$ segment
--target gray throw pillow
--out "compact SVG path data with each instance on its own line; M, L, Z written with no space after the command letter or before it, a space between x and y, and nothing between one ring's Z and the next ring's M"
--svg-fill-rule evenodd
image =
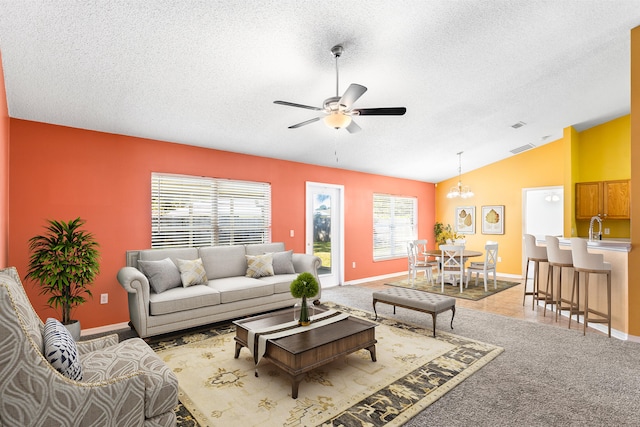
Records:
M170 258L166 258L158 261L145 261L139 260L138 265L141 270L149 280L151 286L156 293L160 293L172 288L181 287L182 283L179 269Z
M288 251L280 252L275 252L271 255L273 255L272 266L273 266L274 274L291 274L296 273L292 261L292 256L293 250Z

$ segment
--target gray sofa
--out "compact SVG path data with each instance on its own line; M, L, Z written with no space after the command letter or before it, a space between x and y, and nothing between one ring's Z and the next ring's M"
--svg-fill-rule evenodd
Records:
M318 279L317 271L321 264L321 259L314 255L293 253L285 250L284 243L259 244L194 248L154 249L126 251L126 265L117 274L118 281L128 293L128 302L131 323L140 337L147 337L291 306L298 302L290 294L290 283L302 272L309 272ZM252 268L253 277L247 277L248 263ZM193 279L198 273L198 268L203 269L200 279ZM320 301L320 291L313 301ZM185 264L194 267L187 271ZM262 261L270 259L271 264ZM190 281L198 284L189 285Z

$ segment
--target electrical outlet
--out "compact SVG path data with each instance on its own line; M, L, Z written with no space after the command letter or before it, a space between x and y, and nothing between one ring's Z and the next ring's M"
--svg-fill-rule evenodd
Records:
M108 294L106 293L102 294L101 293L100 300L100 304L107 304L108 302Z
M294 229L290 230L290 237L294 237L294 230L292 230Z
M604 234L607 235L611 234L610 233L610 229L609 228L605 228L604 230Z
M498 257L497 261L500 262L502 261L501 257Z
M356 262L354 262L356 261L352 262L352 268L354 268L355 270L356 266Z

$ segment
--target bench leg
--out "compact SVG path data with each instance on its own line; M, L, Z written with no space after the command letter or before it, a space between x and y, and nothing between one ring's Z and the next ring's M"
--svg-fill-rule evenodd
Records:
M375 315L374 321L375 320L377 320L377 316L376 307L377 300L375 299L373 299L373 307Z
M455 316L455 312L456 310L455 305L451 307L452 313L451 323L450 326L452 330L453 328L453 320Z
M436 313L432 312L431 315L432 315L433 325L433 336L435 339L436 335Z

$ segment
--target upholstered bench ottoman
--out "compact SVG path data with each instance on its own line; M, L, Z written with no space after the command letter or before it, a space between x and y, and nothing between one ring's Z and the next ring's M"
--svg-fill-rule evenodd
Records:
M431 314L433 321L433 336L436 336L436 315L448 310L452 310L451 329L453 329L453 319L455 315L455 298L401 287L395 287L386 290L373 292L373 308L377 320L376 303L379 302L389 304L394 306L394 315L396 306L415 310Z

